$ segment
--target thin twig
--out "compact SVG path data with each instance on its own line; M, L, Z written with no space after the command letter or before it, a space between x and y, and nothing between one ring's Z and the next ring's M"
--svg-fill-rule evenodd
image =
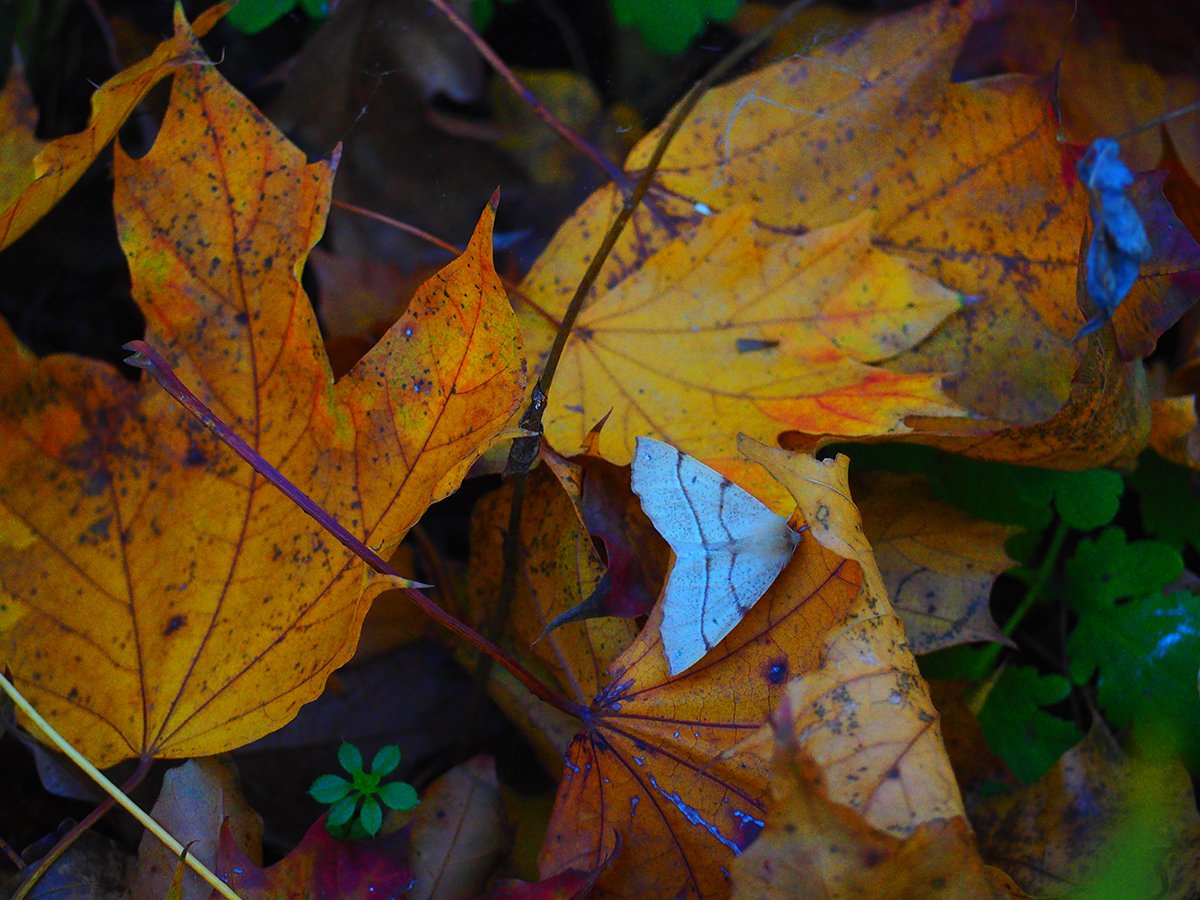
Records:
M25 869L26 865L24 861L7 842L0 838L0 850L12 861L19 871Z
M529 104L539 118L566 141L602 169L615 182L627 191L629 184L628 176L621 168L606 157L563 122L531 93L506 64L463 17L458 14L445 0L428 0L457 28L466 36L494 69L504 78L523 101Z
M507 611L512 602L519 560L519 524L522 520L526 478L537 456L543 430L542 420L554 376L563 351L586 298L619 238L639 204L650 188L668 146L705 92L754 53L814 0L796 0L766 26L748 38L697 82L671 114L669 121L632 192L624 192L622 208L612 223L577 287L559 326L555 340L520 424L531 435L513 440L505 474L515 479L509 527L504 540L504 563L497 609ZM486 679L489 663L481 659L482 674L476 677ZM441 0L430 0L440 5Z
M391 226L415 236L449 252L456 257L461 255L464 250L418 227L375 211L335 199L332 205ZM537 304L516 284L497 272L503 285L508 293L515 296L552 325L557 325L557 320L546 310Z
M464 248L458 247L418 227L405 222L365 208L339 200L333 199L332 205L380 222L413 235L431 244L447 251L454 257L460 256L464 252Z
M352 552L378 572L397 580L401 591L416 605L438 622L503 665L538 698L573 716L582 715L578 705L559 696L498 647L408 585L412 584L327 513L305 493L287 479L225 424L183 384L163 358L144 341L133 341L123 346L133 354L124 361L148 372L164 389L233 451Z
M0 687L39 729L117 803L123 807L148 830L179 856L183 852L183 846L135 803L57 732L36 710L4 675L0 674ZM186 860L196 873L228 900L241 900L231 888L193 856L189 854ZM149 759L142 762L148 765Z

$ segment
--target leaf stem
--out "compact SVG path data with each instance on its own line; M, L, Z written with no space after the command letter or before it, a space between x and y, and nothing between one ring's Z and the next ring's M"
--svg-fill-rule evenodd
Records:
M627 191L629 186L628 176L623 170L586 141L539 101L469 23L444 0L429 0L445 17L469 39L479 52L544 123L601 169L615 182Z
M444 250L456 257L462 254L464 250L418 227L375 211L333 198L332 205L401 230ZM535 303L520 287L504 276L500 275L501 282L509 294L514 295L548 322L555 326L556 322L549 312Z
M1002 629L1006 636L1011 636L1023 619L1040 600L1048 588L1065 540L1070 530L1069 526L1060 518L1043 559L1032 575L1026 594L1012 614L1006 621ZM993 669L1001 652L1005 649L1004 645L992 643L978 656L975 678L982 678Z
M37 711L4 675L0 673L0 688L12 699L14 703L52 742L59 750L65 754L108 794L112 801L120 805L177 855L182 855L184 850L182 845L137 805L56 731ZM237 894L226 884L191 854L186 860L196 873L228 900L240 900ZM135 785L144 775L143 767L148 769L151 759L143 759L132 781ZM100 811L102 805L93 814L98 819L112 804ZM89 824L90 816L83 821Z
M797 0L781 11L768 25L746 39L698 81L674 110L665 129L632 192L626 194L620 211L610 227L579 284L568 306L535 391L547 398L561 356L585 300L613 248L638 205L649 190L668 147L705 92L747 59L814 0ZM521 426L541 432L541 409L538 409L535 427L523 420ZM431 0L438 4L444 0Z
M149 345L139 339L123 346L133 354L124 361L146 371L166 391L240 457L345 546L377 572L398 580L403 593L429 616L504 666L538 698L573 716L582 715L578 705L558 696L496 645L448 613L428 598L408 585L412 584L320 507L316 502L286 478L217 417L175 374L168 363Z

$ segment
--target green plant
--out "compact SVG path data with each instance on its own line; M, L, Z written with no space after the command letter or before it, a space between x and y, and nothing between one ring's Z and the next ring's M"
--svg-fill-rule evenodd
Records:
M308 793L319 802L330 805L326 819L326 828L335 838L358 839L375 835L379 831L383 816L382 805L397 811L413 809L420 801L412 785L398 781L381 783L384 778L395 770L402 758L397 744L385 746L375 756L369 773L363 770L363 759L359 749L349 742L343 742L338 753L339 763L351 777L347 779L337 775L322 775L315 780Z
M709 21L724 22L732 18L739 8L741 0L610 0L617 24L622 27L635 29L650 48L658 53L673 56L683 53L697 36L702 33ZM481 32L487 29L495 14L494 0L472 0L472 16L477 27ZM512 3L516 0L499 0L504 3Z
M329 0L242 0L228 14L226 19L231 26L246 34L258 33L293 11L298 4L310 19L319 22L327 18L329 13Z
M936 496L982 519L1022 527L1005 547L1017 565L1008 571L1009 611L1001 626L1021 650L1014 655L999 644L961 645L919 657L921 672L929 679L970 680L987 685L977 717L986 739L1022 782L1034 782L1082 737L1086 722L1060 718L1070 696L1090 698L1074 708L1097 708L1115 731L1131 728L1136 741L1163 727L1178 735L1177 750L1192 769L1200 765L1200 704L1195 681L1200 638L1192 624L1200 614L1200 595L1174 586L1185 566L1180 552L1200 545L1200 521L1194 513L1188 472L1147 450L1136 471L1124 477L1109 470L1066 472L975 461L918 447L881 449L853 448L854 470L875 468L924 473ZM1124 493L1136 494L1138 503L1121 508Z

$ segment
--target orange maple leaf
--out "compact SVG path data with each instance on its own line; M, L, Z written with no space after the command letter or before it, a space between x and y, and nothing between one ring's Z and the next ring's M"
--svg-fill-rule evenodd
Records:
M321 691L330 672L351 657L367 605L361 562L317 530L303 512L237 459L152 382L132 383L104 364L66 356L35 360L3 326L0 330L3 448L0 452L0 663L68 740L101 766L134 756L203 756L237 747L281 726ZM299 268L322 232L334 167L325 161L312 164L202 59L198 44L180 17L182 52L196 61L175 72L171 101L154 148L139 161L116 151L116 212L136 296L147 318L146 339L221 418L355 534L387 556L430 503L450 493L504 425L523 393L523 354L519 332L490 258L492 210L486 210L467 252L423 287L399 321L351 373L334 384L308 299L299 285Z

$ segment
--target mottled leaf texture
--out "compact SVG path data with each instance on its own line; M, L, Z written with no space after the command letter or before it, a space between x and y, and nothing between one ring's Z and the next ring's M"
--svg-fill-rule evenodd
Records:
M819 667L822 638L848 608L861 587L861 568L827 551L805 532L790 563L737 627L696 665L672 679L661 647L661 605L657 606L638 638L610 668L611 679L591 703L586 725L571 744L550 827L538 862L544 879L570 869L594 870L612 853L618 840L624 845L597 883L595 896L603 898L716 897L728 891L727 873L732 859L755 839L764 819L767 790L767 764L750 753L723 760L720 756L758 728L778 701L789 679Z
M9 666L20 688L73 744L100 765L131 757L209 755L239 746L285 724L353 652L365 610L362 564L204 430L148 378L133 384L105 365L63 355L37 360L0 326L0 665ZM146 340L226 423L348 528L386 557L431 502L448 494L506 421L524 390L520 336L490 258L492 209L486 210L467 252L422 287L401 319L349 374L334 384L311 307L299 283L300 267L323 229L334 167L326 161L311 164L209 65L179 67L163 126L150 153L136 161L117 150L115 208L136 296L147 319ZM189 35L187 53L203 52Z
M553 445L569 449L581 443L594 422L611 410L604 436L614 462L630 460L636 436L653 435L700 459L734 458L733 437L740 428L766 441L786 428L839 431L857 435L903 433L905 415L954 415L962 412L942 394L942 372L907 374L887 371L875 364L909 348L961 306L962 299L904 260L871 246L872 216L868 212L818 230L766 228L756 207L745 203L705 218L653 253L597 294L581 312L575 332L566 345L546 418L547 436ZM555 251L580 255L578 247L552 245L523 286L537 301L552 306L567 297L549 294ZM549 346L555 331L541 315L528 317L524 325L535 350ZM603 213L586 205L564 229L588 229L582 222Z
M777 742L771 782L772 800L768 821L757 842L733 864L734 896L737 900L783 900L796 897L869 898L873 900L1000 900L1020 896L1007 876L982 864L965 817L923 824L910 836L903 839L874 828L853 810L829 801L818 766L797 749L793 738Z
M919 654L966 642L988 640L1010 643L993 619L989 609L990 591L997 576L1015 563L1004 553L1004 543L1017 530L967 515L935 498L922 476L878 473L853 481L866 537L870 541L892 603L904 623L913 652Z
M822 647L822 667L787 683L787 699L795 733L804 737L804 749L820 765L831 800L859 811L872 826L906 837L921 823L962 815L962 803L942 744L938 716L910 649L903 625L894 613L872 549L863 532L859 511L851 499L847 476L849 460L844 456L824 461L759 445L740 437L738 446L750 457L763 465L792 492L816 542L861 566L864 586L849 610L827 634ZM765 758L771 758L774 737L772 727L764 725L742 748L757 747Z

